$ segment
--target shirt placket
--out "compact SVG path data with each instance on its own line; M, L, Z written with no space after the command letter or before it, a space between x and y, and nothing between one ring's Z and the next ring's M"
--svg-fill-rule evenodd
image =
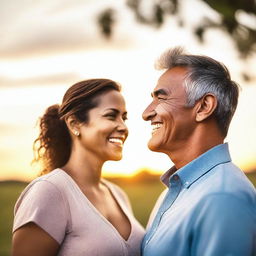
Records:
M178 196L181 190L182 185L179 176L175 174L170 179L169 185L169 189L160 207L152 224L150 229L147 233L145 239L145 246L149 243L151 239L154 235L156 232L156 231L160 224L162 218L165 213L171 206L174 202Z

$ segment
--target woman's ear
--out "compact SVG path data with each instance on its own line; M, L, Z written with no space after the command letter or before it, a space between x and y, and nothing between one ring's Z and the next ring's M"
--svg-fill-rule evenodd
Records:
M201 98L197 103L196 114L196 121L199 122L200 122L206 119L212 115L212 114L215 110L217 106L217 98L212 94L207 94Z
M78 137L79 135L80 137L80 127L79 123L80 124L75 117L76 116L70 115L72 116L67 117L65 120L67 126L71 134L72 134Z

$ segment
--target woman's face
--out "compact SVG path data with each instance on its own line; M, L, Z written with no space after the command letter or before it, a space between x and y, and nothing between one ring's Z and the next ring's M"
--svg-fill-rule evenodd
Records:
M128 135L128 130L125 121L127 118L127 112L124 99L120 92L115 90L111 90L99 95L95 100L99 101L98 102L98 106L90 110L88 114L88 122L85 124L81 124L80 129L80 142L84 151L88 156L92 156L98 158L104 162L108 160L120 160L122 157L122 153L123 145Z

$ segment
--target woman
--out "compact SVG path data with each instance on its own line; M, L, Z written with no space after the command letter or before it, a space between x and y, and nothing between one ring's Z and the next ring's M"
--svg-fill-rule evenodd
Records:
M121 94L119 85L109 79L92 79L77 83L70 87L64 96L62 104L49 107L40 121L40 135L35 141L35 161L42 162L44 167L43 171L44 175L32 181L22 193L15 206L15 215L13 233L12 256L26 255L49 256L53 255L84 256L102 255L107 256L133 256L140 255L140 244L144 233L143 229L133 216L126 195L119 187L101 178L102 166L106 160L120 160L122 156L122 148L128 134L125 122L127 115L124 98Z

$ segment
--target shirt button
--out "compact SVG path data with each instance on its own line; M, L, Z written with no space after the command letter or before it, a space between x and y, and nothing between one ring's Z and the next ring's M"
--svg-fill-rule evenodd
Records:
M174 175L173 178L173 179L177 181L179 178L179 176L178 175Z

